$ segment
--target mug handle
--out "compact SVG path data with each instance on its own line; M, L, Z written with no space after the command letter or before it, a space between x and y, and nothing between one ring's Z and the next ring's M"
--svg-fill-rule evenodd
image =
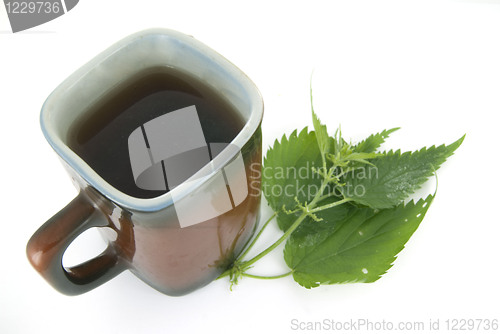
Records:
M78 295L89 291L111 279L127 268L124 260L120 258L112 243L98 256L71 268L65 268L62 264L62 258L65 251L75 238L89 228L110 226L106 219L99 217L102 213L96 209L82 190L79 195L75 198L65 207L51 218L34 233L27 245L27 256L34 268L57 290L66 295Z

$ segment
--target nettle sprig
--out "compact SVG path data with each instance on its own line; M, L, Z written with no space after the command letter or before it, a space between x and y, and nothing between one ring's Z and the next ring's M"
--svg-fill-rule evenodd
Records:
M331 284L351 282L373 282L380 278L392 265L396 257L422 221L436 194L429 195L424 199L407 201L410 196L425 183L445 161L463 142L465 135L448 146L442 145L404 153L398 151L376 152L390 134L400 128L389 129L373 135L354 145L344 140L339 126L333 137L328 134L327 127L321 123L314 110L311 90L311 108L314 131L304 128L301 132L294 131L289 137L283 136L280 141L276 140L265 156L263 167L262 191L274 213L263 225L255 237L233 263L219 278L228 276L232 287L243 277L266 279L274 279L292 275L295 281L307 288L316 287L322 284ZM248 272L256 262L279 246L285 241L284 259L290 271L280 275L270 276L255 275ZM265 229L275 218L284 233L272 244L251 259L245 259Z

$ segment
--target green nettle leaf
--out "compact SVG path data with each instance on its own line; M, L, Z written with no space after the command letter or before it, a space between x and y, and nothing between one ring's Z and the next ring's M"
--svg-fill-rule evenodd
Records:
M310 89L310 98L312 118L314 130L316 137L319 149L322 154L323 159L327 153L328 154L330 150L331 140L328 134L326 125L322 124L314 110L313 103L312 86Z
M394 152L390 151L377 158L370 160L370 164L362 166L344 176L344 185L340 190L345 197L349 197L359 204L379 209L392 207L398 204L405 199L420 187L440 166L461 144L465 137L460 138L460 139L448 146L442 145L438 147L433 146L429 148L424 148L418 151L401 153L399 150Z
M283 206L287 209L293 209L296 205L295 196L301 203L310 202L319 189L321 182L321 177L312 171L312 168L320 168L322 164L321 154L318 147L315 132L309 132L306 126L298 135L295 130L288 138L284 135L280 141L276 140L272 148L269 149L264 159L262 178L262 191L270 206L276 212L278 212L278 224L282 230L286 230L295 219L297 215L293 214L288 215L282 211Z
M316 138L318 145L320 151L323 155L329 153L330 147L330 138L328 134L326 126L321 123L321 122L315 113L313 109L312 110L313 126L314 126Z
M400 129L398 126L397 128L393 128L388 130L384 130L379 133L370 135L369 137L364 140L360 142L354 147L354 151L358 152L369 153L375 152L390 134Z
M301 285L307 288L316 287L322 284L329 284L355 282L372 282L378 280L392 265L397 254L403 249L405 244L417 228L424 217L433 199L431 194L424 200L402 204L392 209L376 210L345 205L326 210L317 214L324 219L319 222L308 220L303 222L299 228L292 233L286 244L284 255L286 263L292 270L294 279Z

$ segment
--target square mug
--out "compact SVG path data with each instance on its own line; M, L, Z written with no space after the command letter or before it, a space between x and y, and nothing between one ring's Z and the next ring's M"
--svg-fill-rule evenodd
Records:
M253 234L259 216L262 148L261 135L261 123L263 115L263 101L258 89L244 73L222 56L192 37L175 31L164 29L151 29L128 36L101 53L70 76L53 91L43 105L40 118L42 130L48 142L60 157L79 193L70 203L41 226L28 242L27 255L34 268L57 290L70 296L84 293L102 284L125 270L129 270L146 283L163 293L174 296L188 293L209 283L220 275L243 249ZM186 73L219 94L228 102L244 121L244 126L230 143L205 143L201 137L201 129L196 121L196 106L190 106L147 122L143 127L153 145L146 147L141 132L135 131L129 137L130 162L138 185L162 189L158 162L166 161L165 165L177 167L168 180L171 186L168 192L153 198L133 197L112 186L68 145L69 132L78 120L85 116L93 105L103 100L122 83L144 71L161 67L174 69L180 73ZM106 249L98 256L73 267L63 267L62 260L65 251L75 238L91 227L98 227L108 244ZM182 149L174 152L167 143L173 140L169 134L173 131L179 134L178 140L185 144ZM196 124L183 138L182 123L187 119L193 119Z

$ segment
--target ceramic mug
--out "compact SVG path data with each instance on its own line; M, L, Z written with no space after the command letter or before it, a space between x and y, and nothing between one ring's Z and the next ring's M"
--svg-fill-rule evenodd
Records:
M44 104L41 113L41 127L46 138L61 159L79 192L76 198L50 219L32 236L27 246L27 255L32 265L54 288L67 295L82 294L102 284L125 270L129 270L149 285L168 295L183 295L207 284L219 276L242 250L255 230L260 203L261 125L263 113L263 101L257 88L244 73L223 57L192 37L167 29L153 29L134 34L113 45L74 73L53 91ZM163 195L148 199L136 198L119 191L107 182L70 148L67 142L69 128L89 110L89 106L105 97L106 93L138 72L163 65L188 73L224 96L246 123L235 139L207 164L191 177ZM227 196L225 187L216 187L222 171L233 166L239 160L239 178L246 181L246 197L242 197L238 204L215 215L199 210L201 198ZM109 246L98 256L76 266L68 268L61 265L64 252L76 237L90 227L99 227ZM178 213L181 207L196 212L199 221L183 224Z

